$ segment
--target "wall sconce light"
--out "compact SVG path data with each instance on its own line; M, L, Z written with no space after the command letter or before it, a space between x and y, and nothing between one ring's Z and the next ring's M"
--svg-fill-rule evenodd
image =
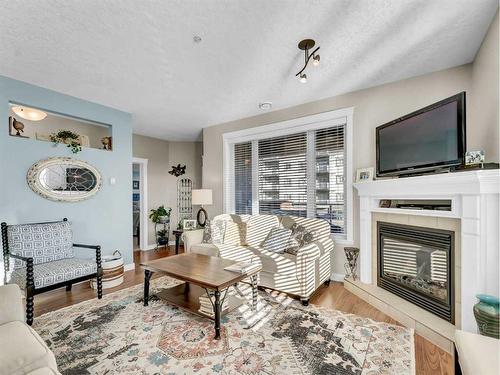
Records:
M320 63L320 55L316 52L321 48L318 47L312 51L312 53L308 52L315 46L315 41L311 39L306 39L299 42L298 47L299 49L304 51L304 67L294 76L298 76L301 83L307 83L307 76L304 72L308 65L308 64L312 58L312 65L317 67Z

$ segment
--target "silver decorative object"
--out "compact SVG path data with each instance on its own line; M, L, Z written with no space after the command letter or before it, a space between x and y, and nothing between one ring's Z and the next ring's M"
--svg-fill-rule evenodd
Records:
M354 247L345 247L344 250L347 261L345 265L346 275L346 277L352 277L354 281L357 277L357 262L359 255L359 249Z
M193 215L192 206L192 192L193 184L190 178L180 178L177 183L177 197L178 219L182 224L185 219L192 219L192 213Z

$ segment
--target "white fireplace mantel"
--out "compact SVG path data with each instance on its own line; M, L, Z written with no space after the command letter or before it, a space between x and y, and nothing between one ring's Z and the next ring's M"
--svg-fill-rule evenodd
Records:
M372 275L372 254L372 213L379 212L412 215L446 217L459 219L461 223L461 290L460 294L461 302L461 328L475 333L476 325L473 314L473 306L476 302L475 294L483 293L499 296L499 238L500 170L479 170L393 179L387 179L356 183L354 185L360 198L360 281L370 285L377 275ZM378 207L380 199L435 200L451 200L452 211L416 210Z

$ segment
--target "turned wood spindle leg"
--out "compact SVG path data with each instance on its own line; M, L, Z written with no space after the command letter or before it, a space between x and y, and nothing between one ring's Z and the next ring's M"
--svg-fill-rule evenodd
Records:
M96 251L97 274L97 291L98 299L102 299L102 279L103 273L101 255L101 250L100 246L97 246Z
M33 259L29 258L27 261L27 271L26 290L25 288L26 296L26 320L28 325L31 326L33 322L34 316L34 288L35 290L34 281L34 270Z

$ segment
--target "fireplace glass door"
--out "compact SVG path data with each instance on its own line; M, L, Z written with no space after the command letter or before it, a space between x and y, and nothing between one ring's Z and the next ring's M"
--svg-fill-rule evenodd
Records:
M378 223L379 240L378 247L378 284L383 288L449 321L453 321L452 297L451 254L453 242L453 232L438 230L427 228L385 223Z

